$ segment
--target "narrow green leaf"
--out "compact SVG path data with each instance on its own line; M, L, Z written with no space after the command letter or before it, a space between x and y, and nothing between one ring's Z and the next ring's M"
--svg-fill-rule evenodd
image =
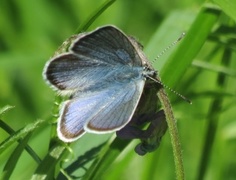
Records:
M104 4L100 5L102 6L100 7L92 14L91 15L87 20L82 23L76 31L76 33L80 33L86 31L89 27L103 12L117 0L107 0Z
M232 0L212 0L221 7L224 12L225 13L233 19L234 19L235 22L236 20L236 10L235 12L236 8L236 1Z
M112 137L111 141L107 143L105 147L101 151L99 156L88 170L86 174L83 178L83 180L99 179L106 171L109 167L123 150L129 143L131 141L123 140L122 140L118 138L113 138ZM114 139L113 142L112 139L113 139Z
M0 117L5 113L10 110L14 108L14 106L7 105L5 106L4 107L0 109Z
M144 48L145 53L148 57L151 62L154 61L153 64L156 70L160 71L164 65L166 61L171 55L179 46L179 43L182 43L183 39L177 44L163 54L160 58L156 59L159 54L165 49L184 32L188 32L188 31L190 27L197 15L197 12L193 11L185 10L186 11L180 10L176 10L172 12L171 12L163 21L152 36L151 37L148 43Z
M210 6L206 6L202 8L202 9L199 13L188 32L186 32L186 36L183 40L179 45L177 51L170 57L161 70L161 75L162 81L169 86L172 87L179 82L187 68L189 67L194 58L198 53L205 42L213 27L217 21L221 12L219 9Z
M32 148L28 145L27 144L25 148L26 150L37 163L40 163L41 161L41 159L39 157ZM10 135L17 133L3 121L0 119L0 127L4 130ZM23 140L19 139L17 141L18 143L22 143L20 142Z
M210 108L208 112L208 119L206 129L207 127L206 134L204 140L204 144L201 156L201 160L199 165L198 174L196 179L201 180L205 179L207 168L209 164L213 146L214 140L216 136L217 129L219 122L220 116L222 111L223 103L223 97L221 96L215 96L214 100L213 101L210 106ZM226 88L227 77L224 73L219 73L217 79L216 84L216 88L221 90L225 90ZM230 61L232 60L232 52L231 50L226 48L223 55L221 60L221 64L226 67L230 65Z
M236 71L232 69L222 66L212 64L207 62L195 60L196 61L193 61L192 65L196 67L211 71L219 73L222 73L228 76L236 77Z
M10 177L13 172L22 153L26 146L28 141L32 134L32 132L28 134L18 145L14 151L9 158L5 166L4 167L3 171L1 175L0 179L10 179Z
M41 163L36 170L33 176L32 175L32 180L53 179L54 179L55 168L57 164L61 159L61 158L64 153L66 149L65 145L57 143L54 147L51 148L51 149Z
M4 141L0 144L0 154L5 150L12 144L21 138L22 138L29 133L35 130L36 129L46 121L43 120L37 120L36 122L28 125L21 129L17 131Z

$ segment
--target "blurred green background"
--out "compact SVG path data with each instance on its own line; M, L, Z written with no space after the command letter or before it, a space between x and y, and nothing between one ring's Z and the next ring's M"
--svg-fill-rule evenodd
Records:
M236 2L228 2L221 0L214 0L214 6L218 4L219 12L211 27L206 23L196 25L196 18L205 4L204 0L184 0L180 1L170 0L163 1L159 0L134 1L128 0L118 0L95 20L88 30L92 30L102 25L111 24L115 25L121 29L127 34L135 37L144 46L144 50L151 61L166 47L179 37L182 32L187 32L187 37L157 60L154 65L163 75L163 83L192 100L194 104L190 105L174 94L169 92L175 116L178 121L178 125L182 147L186 179L236 179L236 100L235 96L236 90L236 56L235 52L236 46L235 10ZM48 153L53 115L55 92L47 86L42 77L42 71L45 64L64 40L74 34L79 25L83 22L106 1L102 0L47 0L35 1L23 0L19 1L9 0L1 0L0 5L0 110L8 105L15 107L0 115L1 120L15 131L40 119L50 120L35 130L28 143L41 159ZM120 155L100 179L110 179L125 180L131 178L135 180L150 179L175 179L175 174L171 144L168 133L166 133L158 150L143 157L138 156L133 150L138 141L132 142ZM70 155L63 167L71 164L81 155L108 139L109 135L100 135L86 134L83 138L72 144L74 155ZM10 174L11 179L30 179L39 165L24 151L17 160L11 162L10 166L15 165L14 171ZM16 142L0 151L0 171L4 172L7 163L18 144ZM1 124L0 133L0 143L10 136ZM74 179L78 179L84 172L78 164L77 166L80 172L73 171ZM192 50L196 54L187 61L186 54ZM64 175L60 175L57 179L66 179ZM172 67L173 71L167 71L168 67ZM174 70L179 68L184 68L178 72ZM201 35L196 32L203 32ZM209 33L206 31L210 27ZM203 35L206 28L205 36Z

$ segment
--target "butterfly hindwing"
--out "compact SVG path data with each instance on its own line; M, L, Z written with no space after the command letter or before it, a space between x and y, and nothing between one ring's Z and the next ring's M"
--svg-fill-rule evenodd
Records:
M118 84L113 86L98 93L85 94L84 96L75 97L64 105L58 124L58 133L60 136L60 138L67 142L73 141L79 138L83 133L85 128L86 131L96 133L108 133L113 131L118 130L125 126L131 119L135 109L141 96L144 84L144 80L141 79L137 81L132 81L129 83L124 85Z

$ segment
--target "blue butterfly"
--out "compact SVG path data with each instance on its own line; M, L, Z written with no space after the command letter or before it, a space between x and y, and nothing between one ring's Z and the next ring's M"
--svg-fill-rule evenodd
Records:
M149 62L144 54L140 45L132 38L127 36L120 30L113 26L105 26L88 33L83 33L76 36L70 46L68 52L57 55L50 60L46 65L43 73L46 80L53 88L63 94L70 94L71 98L63 103L61 108L60 115L58 122L57 130L59 138L65 142L72 142L79 138L86 132L101 134L118 131L125 127L131 120L137 107L144 89L150 79L156 79L156 72Z

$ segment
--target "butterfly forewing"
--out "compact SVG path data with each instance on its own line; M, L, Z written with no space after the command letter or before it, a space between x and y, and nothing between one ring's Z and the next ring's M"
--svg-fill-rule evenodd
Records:
M119 30L111 26L107 26L98 29L77 40L72 46L71 49L76 55L86 57L110 64L111 65L115 66L119 64L123 65L136 66L141 66L141 60L136 51L135 48L127 36L125 35Z
M96 30L88 34L80 36L75 42L71 45L70 52L60 55L50 60L44 71L47 80L55 87L60 90L78 90L83 91L96 89L96 85L100 86L101 82L103 84L109 77L117 75L117 70L121 70L123 66L136 67L141 67L141 60L133 45L127 36L117 29L111 26L107 26Z
M116 71L112 68L112 66L106 63L99 62L93 59L79 58L75 54L71 53L67 53L57 57L51 61L47 68L46 73L47 78L52 85L61 90L78 91L84 91L90 89L91 89L95 86L101 86L101 85L106 79L107 78L111 77Z

